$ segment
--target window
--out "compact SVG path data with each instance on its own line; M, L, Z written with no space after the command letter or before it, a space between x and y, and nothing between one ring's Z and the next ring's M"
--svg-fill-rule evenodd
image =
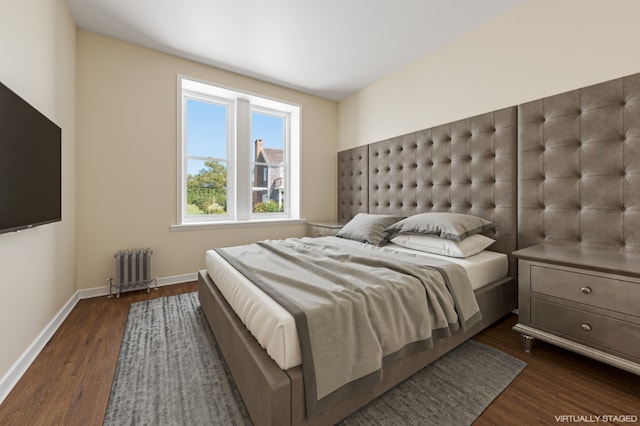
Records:
M218 223L231 223L299 218L300 204L299 196L300 106L293 105L184 78L179 77L181 127L180 131L179 194L180 225Z

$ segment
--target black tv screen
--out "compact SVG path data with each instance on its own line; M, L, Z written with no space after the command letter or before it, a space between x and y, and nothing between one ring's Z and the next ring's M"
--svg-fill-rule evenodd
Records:
M0 233L16 231L61 220L61 130L58 126L3 84L0 82Z

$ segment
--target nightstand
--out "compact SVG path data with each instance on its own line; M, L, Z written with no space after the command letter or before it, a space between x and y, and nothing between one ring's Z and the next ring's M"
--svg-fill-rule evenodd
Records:
M327 222L321 221L323 222L317 221L319 222L308 222L308 237L313 237L336 236L337 232L345 225L342 223L328 221Z
M530 352L533 339L539 339L640 375L640 255L613 251L548 244L541 244L513 252L518 259L519 323L513 328L522 334L524 351Z

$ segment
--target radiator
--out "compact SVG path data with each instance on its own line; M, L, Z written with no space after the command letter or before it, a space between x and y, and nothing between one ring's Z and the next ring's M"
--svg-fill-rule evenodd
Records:
M149 292L153 282L157 290L157 280L151 277L151 256L154 252L149 248L143 249L119 250L115 253L115 279L109 277L109 297L113 296L112 290L116 289L116 296L119 297L121 292L135 290L145 288Z

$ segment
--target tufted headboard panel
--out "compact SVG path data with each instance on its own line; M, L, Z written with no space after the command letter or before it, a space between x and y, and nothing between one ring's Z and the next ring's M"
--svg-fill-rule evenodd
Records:
M544 241L590 247L610 248L621 251L640 252L640 74L630 76L523 104L518 106L518 195L518 211L519 249Z
M416 213L432 211L446 211L471 214L493 221L497 226L494 234L488 234L497 241L490 249L509 254L511 274L515 272L515 263L510 253L516 249L517 228L516 189L517 184L516 169L516 107L504 109L382 141L339 153L339 198L339 209L338 216L341 221L347 221L359 211L381 214L397 214L408 216ZM365 181L361 176L340 171L342 166L347 170L349 164L357 164L357 173L361 170L360 156L366 154L354 152L361 148L367 148L368 166L368 183L367 188L368 210L346 202L349 195ZM356 191L356 204L365 199L363 195Z
M338 221L344 223L348 222L352 218L358 213L362 212L364 213L368 212L368 146L361 146L338 153Z

